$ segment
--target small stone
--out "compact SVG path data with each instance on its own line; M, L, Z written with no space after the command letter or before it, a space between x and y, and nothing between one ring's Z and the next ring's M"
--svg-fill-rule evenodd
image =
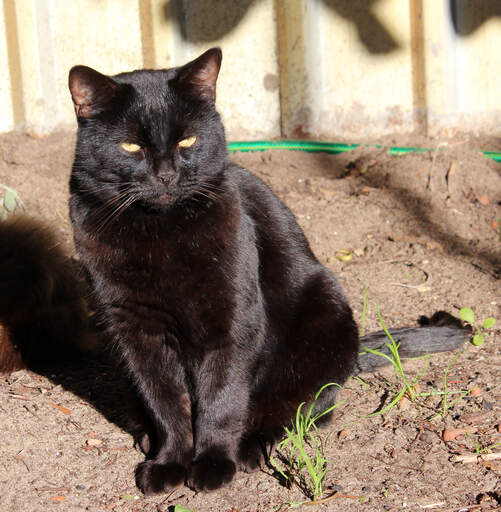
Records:
M473 388L470 393L471 396L476 397L480 396L482 394L482 390L481 387L477 386Z
M350 429L343 429L338 433L338 437L340 440L344 439L351 433Z
M461 416L461 421L465 423L472 424L481 422L486 419L487 415L487 413L473 413L469 414L466 414ZM485 400L484 403L485 405Z
M492 410L493 408L493 403L485 400L483 400L482 407L486 410Z
M95 438L88 438L86 442L87 445L90 446L96 447L101 445L102 444L102 440Z
M420 440L427 443L431 443L436 439L437 439L436 435L434 433L427 430L426 430L421 434L420 439Z
M408 398L405 396L404 396L399 400L398 404L398 408L403 411L407 410L410 406L410 402Z

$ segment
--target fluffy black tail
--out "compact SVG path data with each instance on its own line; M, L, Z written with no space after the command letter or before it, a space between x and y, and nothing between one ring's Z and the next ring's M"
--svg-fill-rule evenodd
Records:
M35 367L40 363L57 360L63 355L78 349L97 345L97 338L89 327L89 315L85 299L85 287L76 266L63 251L51 231L35 220L24 217L18 217L0 223L0 372L8 372L24 367Z
M422 356L431 353L456 350L471 337L471 330L462 326L461 321L446 312L439 311L430 318L422 316L418 321L422 327L397 329L389 331L396 343L400 343L399 348L399 354L402 359ZM383 330L360 337L360 353L355 373L370 372L381 366L389 364L387 360L379 355L364 353L364 348L376 349L389 356L390 352L386 344L389 340Z

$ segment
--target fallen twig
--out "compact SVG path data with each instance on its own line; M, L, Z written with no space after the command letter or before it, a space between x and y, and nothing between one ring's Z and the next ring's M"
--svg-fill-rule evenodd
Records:
M440 507L447 504L445 503L447 502L437 502L435 503L426 504L424 505L420 505L420 508L425 509L430 509Z
M482 461L486 461L490 460L501 459L501 453L492 453L490 454L484 454L480 455L474 454L460 455L452 456L450 460L453 462L460 462L464 464L473 463L478 463Z
M309 502L305 502L301 505L307 506L311 506L321 504L323 504L330 501L335 498L341 498L354 499L358 500L361 499L357 496L342 494L341 494L337 491L335 491L335 492L325 498Z
M29 401L33 399L29 398L31 397L27 397L23 395L13 394L12 394L7 395L11 398L16 399Z

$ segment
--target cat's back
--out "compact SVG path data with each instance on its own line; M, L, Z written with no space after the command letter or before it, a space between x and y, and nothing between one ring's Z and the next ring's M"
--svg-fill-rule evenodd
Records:
M261 179L244 169L234 165L229 168L230 179L236 183L239 191L242 215L249 217L254 227L256 248L258 253L259 276L264 294L270 307L274 308L277 318L289 314L307 290L319 287L328 290L328 294L336 297L337 302L344 302L343 294L334 277L315 257L301 228L290 210Z
M240 194L243 211L253 220L260 240L267 239L270 243L274 241L284 251L294 251L291 255L314 263L318 263L311 250L308 242L293 213L277 196L264 181L247 170L236 165L231 165L228 170L232 180L236 182Z

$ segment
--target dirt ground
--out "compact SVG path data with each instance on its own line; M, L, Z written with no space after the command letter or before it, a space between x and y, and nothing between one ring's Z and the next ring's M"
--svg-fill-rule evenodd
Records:
M379 330L376 302L388 327L414 325L418 316L443 309L457 315L459 307L472 306L480 320L493 315L499 322L482 347L465 346L449 373L449 390L473 390L449 409L446 415L433 418L443 407L439 396L422 398L415 404L405 400L386 414L366 417L392 398L397 381L391 368L348 382L340 397L346 402L336 410L331 425L322 433L330 463L325 479L325 497L338 490L334 499L298 510L367 511L427 510L438 511L493 510L501 506L501 458L461 464L451 460L456 454L501 453L501 447L490 447L501 442L501 356L500 352L501 292L501 164L485 158L477 149L501 150L501 142L460 135L449 141L396 137L378 141L388 145L420 145L435 149L432 153L389 156L383 148L363 147L343 155L308 154L283 151L235 154L234 159L264 179L295 213L319 259L338 276L360 323L365 288L368 292L366 331ZM125 405L120 396L121 378L105 358L89 358L37 373L22 370L0 379L0 511L65 511L164 512L179 504L197 512L253 512L287 510L291 504L308 501L296 484L289 489L268 468L253 474L240 473L231 485L210 494L196 494L183 486L168 496L144 497L134 485L134 466L143 459L124 426ZM69 253L73 249L67 210L68 184L75 134L59 133L41 139L20 133L0 136L0 183L16 189L28 212L52 224ZM418 387L421 392L443 389L443 375L454 353L431 356L429 366ZM405 369L412 377L426 364L422 360L405 363ZM339 260L339 250L350 251L351 261ZM452 440L444 441L444 432L452 432Z

